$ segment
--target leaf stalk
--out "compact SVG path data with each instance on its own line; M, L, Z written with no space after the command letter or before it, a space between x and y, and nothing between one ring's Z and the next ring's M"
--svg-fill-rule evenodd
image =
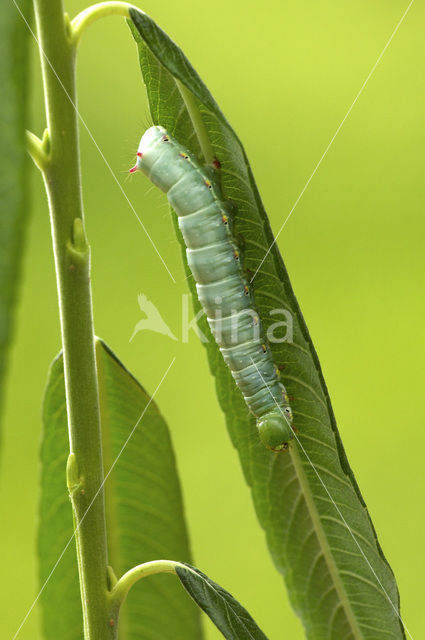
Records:
M127 2L115 1L111 1L107 2L102 2L91 6L79 13L71 22L71 36L73 45L77 46L85 30L93 23L102 18L114 15L123 16L121 17L129 18L130 16L129 12L131 8L135 9L137 8Z
M132 586L141 579L153 575L163 573L176 574L176 566L181 563L169 560L157 560L141 564L134 567L124 574L115 584L110 593L111 608L112 614L118 617L119 610L126 598Z

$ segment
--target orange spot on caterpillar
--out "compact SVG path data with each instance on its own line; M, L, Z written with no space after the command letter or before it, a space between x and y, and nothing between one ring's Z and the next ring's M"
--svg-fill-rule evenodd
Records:
M162 137L162 141L167 142L169 141L169 137L167 135L163 135Z
M249 289L248 285L244 285L244 291L245 295L249 295Z
M234 256L235 260L239 260L240 255L238 250L235 250L234 252Z
M263 353L266 353L267 352L267 348L266 344L263 343L261 346Z
M219 170L221 169L221 165L220 161L216 158L214 158L211 163L214 169Z
M205 181L205 185L206 185L208 189L212 189L212 184L207 178Z
M109 626L112 627L114 627L115 623L114 619L112 618L110 618L109 622Z
M222 220L223 224L227 225L228 223L228 218L227 216L223 214L222 216Z
M143 154L141 152L137 152L137 157L141 158Z
M179 154L183 159L188 160L189 158L188 154L184 153L185 152L180 152Z

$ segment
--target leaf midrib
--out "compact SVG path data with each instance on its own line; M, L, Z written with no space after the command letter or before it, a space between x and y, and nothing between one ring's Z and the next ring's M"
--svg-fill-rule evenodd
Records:
M324 531L322 525L304 469L296 446L291 446L289 451L292 463L300 485L303 497L305 501L321 551L325 560L333 583L341 603L345 611L346 617L355 640L363 640L364 637L358 625L356 616L352 608L343 584Z

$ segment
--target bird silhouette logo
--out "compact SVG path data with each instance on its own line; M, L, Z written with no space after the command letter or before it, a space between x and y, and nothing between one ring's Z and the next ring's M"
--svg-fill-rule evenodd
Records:
M173 333L163 319L160 313L154 304L150 301L147 298L144 294L138 294L138 302L140 309L146 316L146 318L142 319L135 325L134 330L129 342L131 342L138 332L149 330L165 335L176 341L177 341L177 337Z

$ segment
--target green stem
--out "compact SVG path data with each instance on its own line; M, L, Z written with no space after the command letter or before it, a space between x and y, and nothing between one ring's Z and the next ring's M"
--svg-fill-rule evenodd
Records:
M117 620L119 611L127 596L129 591L133 585L141 579L156 574L163 573L176 574L175 567L181 564L179 562L168 560L157 560L138 565L127 572L117 581L110 594L112 617Z
M115 631L109 624L110 616L107 573L107 547L103 488L103 469L98 389L95 359L93 322L90 280L90 255L83 224L83 212L80 171L75 82L75 47L70 36L70 26L64 13L62 0L35 0L35 11L40 48L48 128L48 155L43 155L42 169L49 203L58 291L63 351L70 446L71 453L68 465L68 481L73 507L84 621L84 636L86 640L109 640L115 637ZM54 74L49 63L55 68Z
M72 30L72 38L74 45L77 45L85 29L99 19L107 16L118 15L128 18L130 17L129 12L131 8L137 9L128 3L119 1L112 1L110 2L104 2L93 5L82 11L73 19L71 24Z

